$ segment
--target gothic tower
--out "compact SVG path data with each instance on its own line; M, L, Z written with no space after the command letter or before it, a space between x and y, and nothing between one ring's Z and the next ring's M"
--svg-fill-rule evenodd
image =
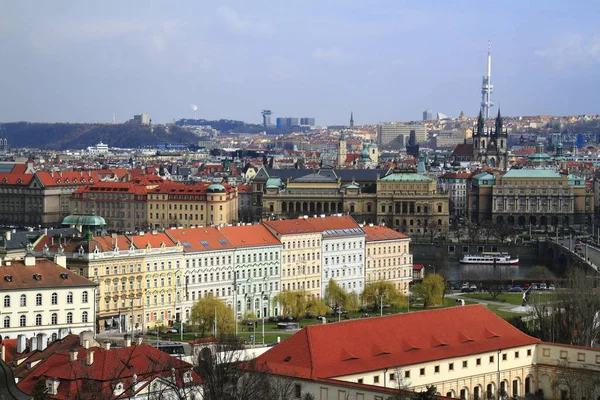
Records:
M476 131L473 137L473 161L484 163L492 167L506 170L508 166L507 153L507 133L503 126L503 120L499 109L493 130L491 129L487 130L485 129L483 116L481 110L478 118Z
M353 112L351 110L350 125L349 124L350 128L353 128L354 126Z
M347 157L347 146L345 136L346 135L342 132L340 135L339 140L339 144L337 158L337 167L342 169L345 165Z

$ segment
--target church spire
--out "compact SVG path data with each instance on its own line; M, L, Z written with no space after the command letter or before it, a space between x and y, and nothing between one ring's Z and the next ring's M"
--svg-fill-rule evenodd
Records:
M479 136L483 134L484 128L484 121L483 117L482 110L480 110L477 122L477 128L476 135Z
M503 122L500 110L500 107L498 110L498 113L495 124L495 135L501 135L503 132Z
M351 110L350 124L350 128L353 128L354 126L353 112Z

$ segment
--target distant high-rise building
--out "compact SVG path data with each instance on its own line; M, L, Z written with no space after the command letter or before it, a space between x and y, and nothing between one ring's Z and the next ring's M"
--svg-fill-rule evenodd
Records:
M481 105L481 109L483 113L483 117L486 119L490 119L490 108L494 106L494 104L491 99L491 95L493 91L493 86L491 82L491 43L492 42L488 41L488 45L487 66L486 75L482 79L482 86L481 90L482 96Z
M423 120L425 121L429 121L433 119L433 115L431 110L429 109L427 109L423 111Z
M149 115L144 113L138 115L134 115L132 122L141 125L149 125L151 121Z
M398 146L403 147L406 145L411 131L414 131L416 138L419 143L425 143L427 140L427 131L424 125L409 125L394 123L386 123L378 125L377 140L379 145L386 145L395 142Z
M353 128L354 126L353 112L351 110L350 125L349 124L350 128Z
M294 126L297 126L299 121L298 118L292 117L280 117L276 119L276 125L277 129L290 129Z
M300 125L314 126L315 124L315 118L309 117L302 117L304 118L300 118Z
M269 126L271 125L271 117L272 111L270 110L263 110L262 112L263 122L263 126L265 129Z

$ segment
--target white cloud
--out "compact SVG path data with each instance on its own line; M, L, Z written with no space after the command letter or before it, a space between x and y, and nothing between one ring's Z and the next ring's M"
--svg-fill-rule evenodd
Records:
M243 15L230 7L226 6L222 6L217 9L217 14L225 25L232 31L236 33L247 34L272 34L274 31L272 25L251 15Z
M551 61L556 69L565 69L574 66L583 66L588 67L600 62L600 35L588 37L578 33L568 33L561 36L549 47L542 49L535 50L534 54L539 57L545 58Z
M340 61L346 58L346 54L338 48L334 47L335 48L327 48L329 49L321 48L316 48L312 54L312 58L323 61L334 61L332 62Z

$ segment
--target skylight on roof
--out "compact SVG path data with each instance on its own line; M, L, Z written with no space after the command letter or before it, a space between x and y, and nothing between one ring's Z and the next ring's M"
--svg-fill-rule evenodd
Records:
M224 246L227 244L225 240L223 239L218 239L218 242Z
M183 243L182 241L182 245L185 247L183 248L190 248L192 247L189 242L185 241Z
M209 247L209 245L207 241L205 240L201 240L200 243L205 247Z

